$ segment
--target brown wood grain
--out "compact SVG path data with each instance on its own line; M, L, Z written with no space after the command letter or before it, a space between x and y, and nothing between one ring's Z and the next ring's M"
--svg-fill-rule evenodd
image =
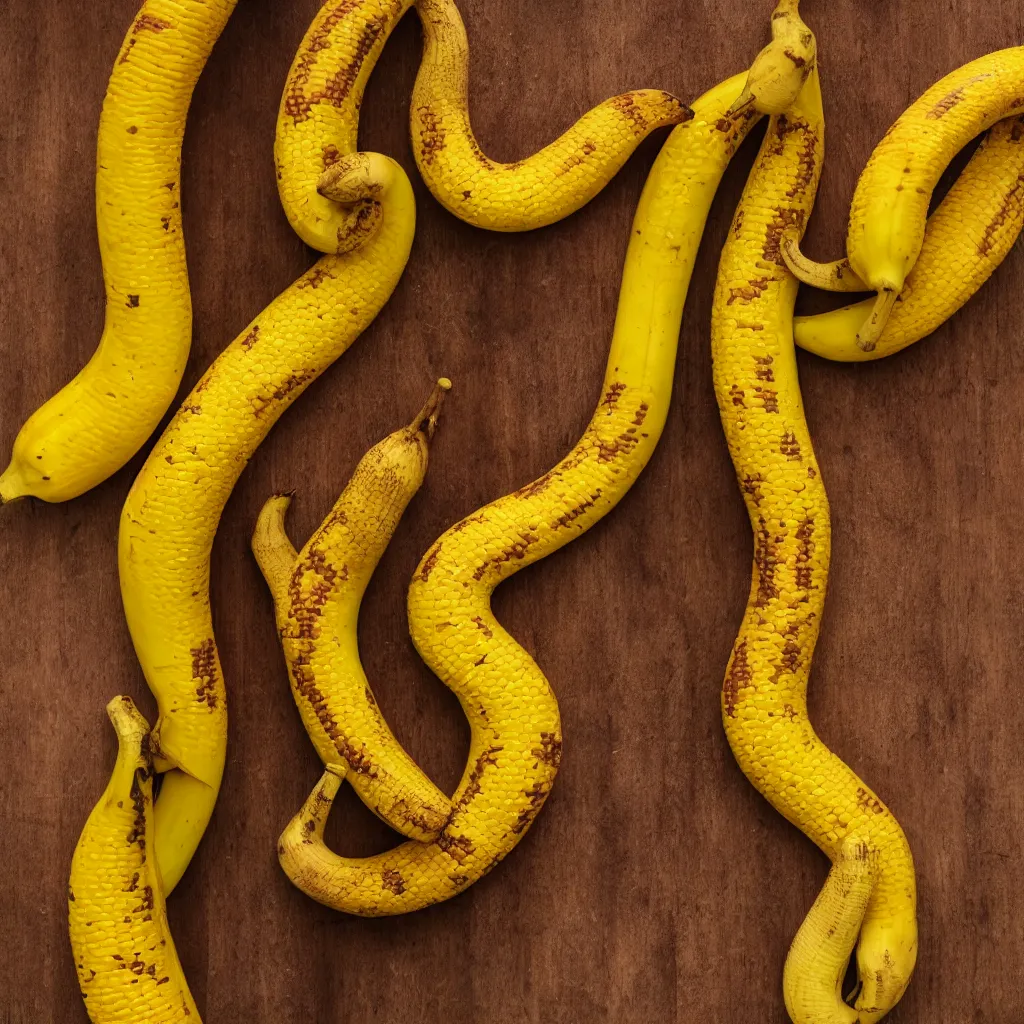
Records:
M246 1022L512 1024L785 1021L780 979L786 948L827 872L826 859L756 794L737 770L720 726L718 688L746 597L751 541L711 393L708 324L717 254L755 148L749 143L728 173L707 230L685 317L672 411L659 451L631 495L589 535L500 588L495 611L550 676L564 712L565 756L557 787L534 828L507 861L462 897L407 918L365 922L333 914L295 891L275 864L274 840L320 771L291 700L268 595L247 546L256 512L274 489L297 488L292 536L303 540L328 510L361 452L413 414L437 374L455 379L428 475L368 593L360 625L364 664L391 724L429 774L450 792L460 775L469 736L454 699L418 660L407 637L403 593L420 554L452 521L547 470L580 434L598 395L632 211L663 132L578 216L530 236L494 236L457 223L418 184L419 226L411 264L393 299L368 332L282 419L244 474L223 519L212 566L215 618L231 704L229 763L216 815L194 865L170 902L171 927L194 994L207 1024ZM921 963L893 1024L1020 1021L1024 1013L1022 728L1021 436L1024 431L1024 261L1017 250L980 296L931 339L892 360L856 368L800 357L807 411L834 510L835 546L829 605L811 683L812 714L824 738L883 795L907 830L920 872ZM120 610L115 555L118 512L142 457L101 487L66 506L21 503L0 512L0 1022L84 1024L66 931L65 885L72 848L111 768L115 742L102 710L111 695L128 693L153 712ZM92 210L95 130L109 70L137 0L88 5L6 0L0 81L0 446L5 454L24 418L89 359L100 334L103 295ZM690 98L745 66L765 40L772 1L460 0L472 42L473 123L487 152L506 160L537 150L595 102L624 89L652 85ZM278 207L271 154L280 87L317 0L242 0L197 89L185 144L183 197L196 323L187 387L244 325L312 261ZM854 181L874 143L909 101L949 70L984 52L1024 42L1024 14L1018 0L805 1L804 15L818 33L831 148L808 250L820 258L839 255ZM405 120L420 42L413 14L397 30L374 74L363 113L363 146L392 154L414 173ZM334 848L358 855L386 848L395 838L347 793L330 825Z

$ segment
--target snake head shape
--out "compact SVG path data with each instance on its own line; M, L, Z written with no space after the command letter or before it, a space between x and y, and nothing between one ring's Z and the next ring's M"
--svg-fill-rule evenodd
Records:
M816 41L813 33L801 19L799 13L799 0L780 0L772 16L772 40L757 56L751 66L745 86L729 113L736 113L751 105L761 114L778 115L789 109L797 98L816 62Z

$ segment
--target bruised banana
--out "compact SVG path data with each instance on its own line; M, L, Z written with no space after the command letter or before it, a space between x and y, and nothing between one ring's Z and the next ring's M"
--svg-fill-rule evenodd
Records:
M160 712L152 737L154 764L165 776L155 806L155 852L167 894L174 888L192 857L212 814L224 767L227 736L226 692L210 613L209 586L210 555L220 516L241 472L282 412L368 327L393 292L408 260L415 228L415 205L410 181L397 162L378 154L354 152L345 141L356 136L357 107L339 140L338 155L326 173L308 179L311 193L319 178L319 199L337 214L339 252L325 256L269 305L212 364L169 424L134 483L121 516L119 554L122 597L135 648ZM337 54L356 70L366 56L353 37L335 39ZM309 155L296 149L289 158L308 161ZM293 225L299 217L294 207L285 206ZM290 193L286 200L301 205L302 194ZM284 109L277 129L285 131Z
M324 843L325 821L346 770L329 764L318 785L280 838L279 855L284 870L301 891L335 909L366 916L407 913L446 899L466 889L510 853L534 820L552 787L561 758L562 740L557 700L538 666L493 617L490 596L498 583L581 535L614 507L646 465L660 437L667 412L684 302L709 208L729 160L760 115L751 105L730 114L748 76L735 76L696 101L694 118L675 129L654 164L634 219L602 397L585 435L562 462L531 484L484 507L454 526L431 547L415 573L409 592L410 630L420 655L459 699L471 727L471 747L466 769L452 800L453 812L435 841L411 842L373 858L338 857ZM794 67L792 95L804 79Z
M783 113L793 101L794 80L802 85L816 64L816 39L799 15L799 0L780 0L771 18L772 41L755 57L745 88L733 106L736 111L751 103L763 114L775 115Z
M423 56L412 95L410 128L417 168L432 194L449 212L472 225L494 231L517 232L547 226L579 210L606 186L642 141L658 128L679 124L693 114L678 98L659 90L639 90L616 96L591 109L558 139L534 155L512 163L494 162L483 152L473 133L469 116L469 43L455 0L416 0L416 8L423 27Z
M180 164L182 137L193 89L206 61L237 0L146 0L123 41L107 89L99 125L96 184L96 216L106 295L105 325L98 350L77 376L29 417L16 438L10 464L0 478L0 504L31 495L49 502L68 501L104 481L132 458L156 427L173 400L183 375L191 341L191 307L180 206Z
M468 113L468 47L462 22L453 0L422 0L416 5L424 28L424 49L411 106L412 144L419 170L436 198L454 214L479 227L505 231L527 230L557 221L583 206L608 183L644 138L657 128L682 122L692 114L679 100L661 91L643 90L612 98L586 114L558 140L535 155L512 164L498 164L485 156L473 136ZM412 4L411 0L326 0L306 33L291 69L282 101L275 152L280 194L294 229L307 244L322 252L337 252L359 211L341 212L316 195L317 178L344 153L355 150L358 113L367 79L394 27Z
M103 795L86 822L73 855L68 893L70 939L78 980L92 1024L179 1024L187 1019L192 1024L201 1024L169 931L160 877L153 859L152 787L153 775L148 742L149 726L128 697L117 697L106 706L118 738L118 753L113 773Z
M780 248L784 237L800 240L813 206L823 157L824 129L819 81L816 70L789 111L772 119L722 252L712 314L714 385L727 442L753 528L754 560L749 600L724 681L722 702L725 731L738 763L752 784L830 857L837 866L788 956L784 980L785 1001L796 1024L874 1024L898 1002L910 980L917 954L916 885L912 856L902 829L883 803L816 735L809 719L806 694L811 661L824 607L831 538L829 506L806 423L797 373L792 327L798 281L788 273ZM848 956L856 940L859 984L851 1007L840 992Z
M925 236L927 213L933 190L950 161L967 143L996 122L1024 112L1024 46L994 52L965 65L935 84L896 121L872 154L856 188L851 208L847 245L848 265L868 289L878 293L870 312L857 334L857 346L870 353L877 345L903 287L920 254ZM854 287L835 289L835 265L821 265L802 257L796 244L784 252L790 269L805 283L836 290L858 290Z
M441 402L451 383L443 378L412 424L388 436L364 456L334 508L298 555L284 530L290 495L275 495L263 506L251 544L272 593L293 693L305 727L324 764L336 764L368 807L402 834L424 842L436 838L452 812L451 801L426 777L396 740L380 712L360 661L357 636L358 613L365 589L407 505L422 484L427 467L429 442L435 430Z
M1024 225L1024 118L1016 117L997 122L928 222L922 250L874 349L866 350L857 344L857 333L874 306L871 299L833 311L795 319L795 344L824 358L848 362L874 360L892 355L926 337L959 310L980 289L1013 248Z

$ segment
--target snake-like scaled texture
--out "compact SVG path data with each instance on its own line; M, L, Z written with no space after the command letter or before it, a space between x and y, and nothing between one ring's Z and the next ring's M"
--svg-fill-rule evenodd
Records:
M1024 46L995 52L963 66L934 85L896 121L873 152L857 184L852 203L847 241L847 260L856 277L878 293L869 314L857 334L857 345L868 353L876 347L902 289L921 252L932 193L952 158L971 140L998 121L1024 112ZM797 250L789 254L789 267L806 283L835 290L851 290L834 279L828 284L832 268L806 259Z
M366 84L389 35L411 4L411 0L328 0L319 10L301 42L287 78L278 115L275 144L279 198L293 228L306 244L326 254L345 250L350 245L351 213L318 193L317 186L323 173L356 150L360 109Z
M508 232L525 231L554 223L580 209L605 187L643 140L658 128L678 124L693 114L678 98L659 90L638 90L610 98L582 116L567 132L540 152L514 163L497 163L484 154L473 133L469 115L469 45L464 25L454 0L415 0L423 27L424 49L411 103L411 134L417 165L433 196L455 216L480 228Z
M726 115L745 83L741 74L717 87L694 104L695 117L674 130L653 167L635 217L622 282L619 306L601 399L585 435L561 463L529 485L486 506L453 527L430 548L416 572L409 593L410 632L422 657L459 698L472 729L468 764L453 798L453 816L433 843L408 843L376 857L357 859L336 856L323 842L324 823L340 783L339 772L330 769L282 836L279 852L284 871L303 892L336 909L367 916L406 913L451 897L476 881L509 853L529 827L550 792L561 758L562 740L557 701L541 670L492 615L489 596L500 582L579 536L615 507L645 465L660 438L668 408L683 305L708 211L728 161L759 116L751 107L735 116Z
M892 126L872 154L857 184L852 203L847 248L852 267L865 282L876 288L901 287L922 249L931 194L950 161L968 142L1000 120L1024 112L1024 46L991 53L960 68L931 87Z
M835 860L848 837L866 844L873 855L872 890L862 922L856 904L848 908L854 932L861 926L857 957L861 986L854 1010L837 997L844 963L834 977L816 960L800 962L800 948L790 955L787 1002L815 1011L794 1013L796 1024L865 1024L879 1020L899 999L909 981L916 957L915 875L908 842L893 815L859 777L821 742L809 721L806 694L811 661L824 606L831 538L829 507L802 406L792 334L792 316L798 284L785 267L779 246L784 236L801 237L815 197L825 145L820 88L816 71L789 112L772 119L722 253L712 316L714 383L726 438L754 532L753 576L747 609L729 663L723 687L723 719L730 745L743 772L773 806Z
M94 487L122 467L143 445L173 400L183 374L191 341L191 309L180 208L180 151L187 113L195 83L237 0L146 0L123 41L109 83L99 124L96 188L96 216L106 295L105 326L98 350L78 375L31 416L15 439L12 460L0 479L0 503L30 495L53 502L71 499Z
M69 925L72 950L85 1006L94 1024L200 1024L199 1015L188 988L169 930L159 875L153 860L152 785L153 774L148 743L149 726L128 697L117 697L106 708L118 736L118 755L107 789L87 820L73 855L68 891Z
M291 497L276 495L263 507L252 546L274 596L278 629L289 670L292 692L307 731L324 764L338 764L366 805L402 834L417 840L434 840L452 813L451 803L412 760L394 736L380 712L360 660L357 633L359 610L366 587L408 504L422 484L427 469L429 440L435 429L439 405L451 383L444 378L414 421L377 444L362 458L334 508L297 555L287 537L284 520Z
M389 172L377 191L380 210L376 233L359 249L349 254L323 257L258 316L213 363L186 400L154 448L130 492L121 517L119 556L122 594L130 630L141 664L161 711L151 739L158 770L169 770L156 803L156 854L167 892L174 887L192 856L212 812L224 764L227 728L225 687L213 631L209 599L209 558L221 513L241 472L278 417L372 322L395 288L407 261L414 233L415 211L411 185L399 165L376 155L371 162Z
M892 355L928 336L967 303L1001 264L1016 242L1024 225L1024 118L1016 117L996 123L928 222L922 250L875 347L866 351L857 344L857 333L871 312L874 300L866 300L834 311L795 319L795 344L824 358L848 362L872 360Z

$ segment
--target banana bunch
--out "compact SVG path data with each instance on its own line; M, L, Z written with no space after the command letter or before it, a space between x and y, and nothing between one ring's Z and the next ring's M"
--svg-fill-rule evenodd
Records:
M322 525L298 551L285 529L291 494L270 496L256 520L251 546L269 588L294 700L325 771L278 841L279 862L292 884L317 901L350 915L383 916L413 912L463 892L513 851L550 795L564 753L558 702L544 671L494 616L490 599L499 583L587 532L623 498L652 457L666 423L683 308L710 207L732 155L763 116L768 128L721 254L710 328L715 396L754 538L751 590L720 693L725 734L747 779L830 858L832 869L793 942L783 975L784 1002L794 1024L865 1024L883 1019L907 990L917 958L916 879L909 841L884 801L818 738L808 717L807 686L828 584L831 511L803 408L795 347L844 362L882 358L921 340L962 307L1002 263L1024 226L1024 47L992 53L946 76L907 110L873 152L854 195L845 257L820 265L800 252L823 166L825 133L817 44L794 0L778 0L767 45L748 67L687 105L663 91L639 90L605 100L542 151L509 165L490 160L474 138L468 112L468 39L454 0L327 0L306 32L285 83L276 126L275 163L283 212L319 260L237 335L191 390L151 451L123 506L117 551L126 618L159 714L152 728L126 696L107 705L119 746L109 785L87 821L73 857L68 895L71 942L83 997L93 1024L199 1021L167 924L165 900L190 864L213 812L227 756L227 693L210 612L210 554L222 511L242 471L283 412L368 328L398 285L414 242L416 204L406 171L387 155L358 151L359 110L369 76L397 22L414 4L423 27L423 54L411 101L410 131L417 168L432 193L452 214L489 231L525 231L554 223L587 205L653 130L673 126L648 178L633 221L606 370L591 419L574 447L551 469L454 524L425 553L408 587L409 630L419 655L456 695L471 727L470 755L455 793L443 794L400 745L378 706L360 660L357 626L362 595L406 508L421 486L449 380L441 378L414 419L369 450ZM139 450L174 398L189 350L191 317L178 196L181 140L193 86L236 0L145 0L120 49L100 121L96 197L108 316L99 349L80 375L25 422L0 483L0 499L69 500L109 477ZM343 781L405 841L376 857L351 858L328 849L323 830ZM799 285L876 296L816 317L793 316ZM929 219L931 195L953 155L984 131L983 144ZM841 990L851 956L858 976L852 992Z

